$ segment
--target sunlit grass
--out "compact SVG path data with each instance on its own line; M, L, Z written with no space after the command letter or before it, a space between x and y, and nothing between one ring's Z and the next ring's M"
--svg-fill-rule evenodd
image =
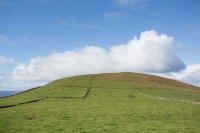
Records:
M47 85L15 96L0 99L0 105L11 104L49 96L49 98L30 103L7 108L0 108L0 132L47 132L45 133L54 132L115 132L162 133L196 133L200 132L200 104L196 104L179 101L157 99L157 97L162 97L170 99L187 100L198 100L200 95L198 88L185 84L167 79L160 79L157 77L132 73L121 73L119 74L107 74L95 75L79 76L58 80ZM87 92L89 86L90 90L87 96L84 98L81 97ZM74 98L57 98L63 96L76 97ZM134 89L138 88L139 92ZM141 93L147 94L143 96ZM152 97L145 96L147 95Z
M152 89L148 89L142 88L140 89L139 90L139 91L145 94L150 95L156 97L161 97L170 99L185 100L200 100L200 93L197 93L185 91L172 90L168 90Z

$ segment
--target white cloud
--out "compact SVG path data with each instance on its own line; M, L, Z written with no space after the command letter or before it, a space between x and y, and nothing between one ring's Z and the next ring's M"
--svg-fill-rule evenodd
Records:
M163 76L174 79L187 83L192 84L198 86L200 86L200 64L192 64L194 65L189 65L186 67L187 68L179 72L172 72L167 74L163 74L160 76Z
M46 82L25 82L15 81L7 79L3 79L1 80L0 81L0 91L10 91L21 90L25 90L36 87L41 86L46 84Z
M0 55L0 65L4 65L8 63L14 63L14 60L11 58L8 59Z
M4 76L6 73L2 71L0 71L0 76Z
M111 21L115 19L118 19L123 17L127 17L128 15L125 13L109 12L104 14L103 13L103 17L108 21Z
M20 39L25 42L31 43L33 41L31 39L26 36L21 36Z
M64 25L68 25L68 23L63 20L59 20L61 19L58 20L59 24Z
M4 42L8 41L8 37L5 36L0 34L0 43L4 43Z
M82 28L85 29L98 29L99 30L104 29L104 28L98 25L93 25L81 24L77 23L78 25L77 26Z
M83 74L91 73L112 72L125 71L148 72L163 72L178 71L181 69L185 68L185 64L176 56L168 53L169 49L170 49L173 38L163 34L159 35L154 31L152 30L143 32L142 32L139 39L135 37L129 42L125 45L119 45L111 47L109 51L107 51L99 47L93 46L87 46L83 48L71 51L67 51L63 53L53 53L50 55L43 57L36 57L32 59L29 63L21 63L15 68L13 72L12 79L16 80L27 81L47 81L54 80L58 78L76 75Z
M135 10L142 10L147 8L147 5L145 4L141 4L141 2L145 1L143 0L113 0L114 3L119 6L124 7L130 7L130 9Z
M6 73L2 71L0 71L0 72L0 80L3 78L1 77L6 75Z
M59 24L66 26L72 27L75 28L90 29L95 29L100 30L105 28L98 25L90 25L82 23L77 22L75 18L74 17L70 17L70 22L66 22L66 21L60 19L58 20Z

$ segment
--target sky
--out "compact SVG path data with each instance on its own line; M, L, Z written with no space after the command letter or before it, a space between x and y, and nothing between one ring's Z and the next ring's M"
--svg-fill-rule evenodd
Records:
M200 0L0 0L0 91L17 90L24 90L39 86L60 78L78 75L100 73L129 72L144 73L161 76L177 80L200 87Z

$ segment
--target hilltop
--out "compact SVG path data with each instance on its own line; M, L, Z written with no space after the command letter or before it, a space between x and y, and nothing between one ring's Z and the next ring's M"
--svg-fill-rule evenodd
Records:
M123 73L110 73L96 74L82 75L65 78L56 80L51 82L44 86L47 86L45 87L59 86L63 86L67 87L74 86L83 87L102 88L107 88L105 87L112 88L116 88L120 89L129 88L136 88L134 87L141 88L153 88L178 90L196 92L200 92L200 88L195 86L190 85L185 83L170 79L152 75L137 73L125 72L121 72Z
M200 108L200 88L174 80L146 74L123 72L121 73L112 73L92 74L75 76L66 78L58 79L40 87L34 88L10 97L0 98L0 113L1 117L0 124L0 132L19 132L24 131L59 132L163 132L163 128L167 132L199 132Z

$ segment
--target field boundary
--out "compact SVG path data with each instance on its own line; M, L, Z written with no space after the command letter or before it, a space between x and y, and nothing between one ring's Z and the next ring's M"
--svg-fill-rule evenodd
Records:
M85 98L88 94L90 90L90 86L87 91L83 97L81 98Z
M195 100L185 100L171 99L162 97L158 97L146 94L145 94L141 92L136 88L135 87L135 91L136 91L140 94L144 96L149 97L156 98L161 100L165 100L179 102L185 102L195 104L200 104L200 102L195 102Z
M43 100L51 97L42 97L44 98L40 98L38 99L32 100L25 102L23 102L15 104L8 105L0 106L0 108L5 108L12 107L16 106L30 103L37 102L41 100Z
M85 95L81 97L80 96L78 97L73 96L75 97L72 96L68 96L54 97L50 97L48 96L41 98L28 101L15 104L6 105L0 106L0 109L5 108L13 107L16 106L20 105L27 104L40 101L48 98L85 98L86 94L87 96L88 90Z
M75 81L79 79L75 79L71 81L68 86L71 87L71 84Z
M88 94L90 91L91 86L92 82L92 80L98 75L96 75L92 77L90 81L88 89L86 93L82 98L85 98Z
M40 101L48 98L85 98L88 94L90 90L90 87L89 87L86 92L83 96L67 96L53 97L48 96L41 98L28 101L24 102L22 102L14 104L0 106L0 109L5 108L13 107L16 106L20 105L27 104Z

